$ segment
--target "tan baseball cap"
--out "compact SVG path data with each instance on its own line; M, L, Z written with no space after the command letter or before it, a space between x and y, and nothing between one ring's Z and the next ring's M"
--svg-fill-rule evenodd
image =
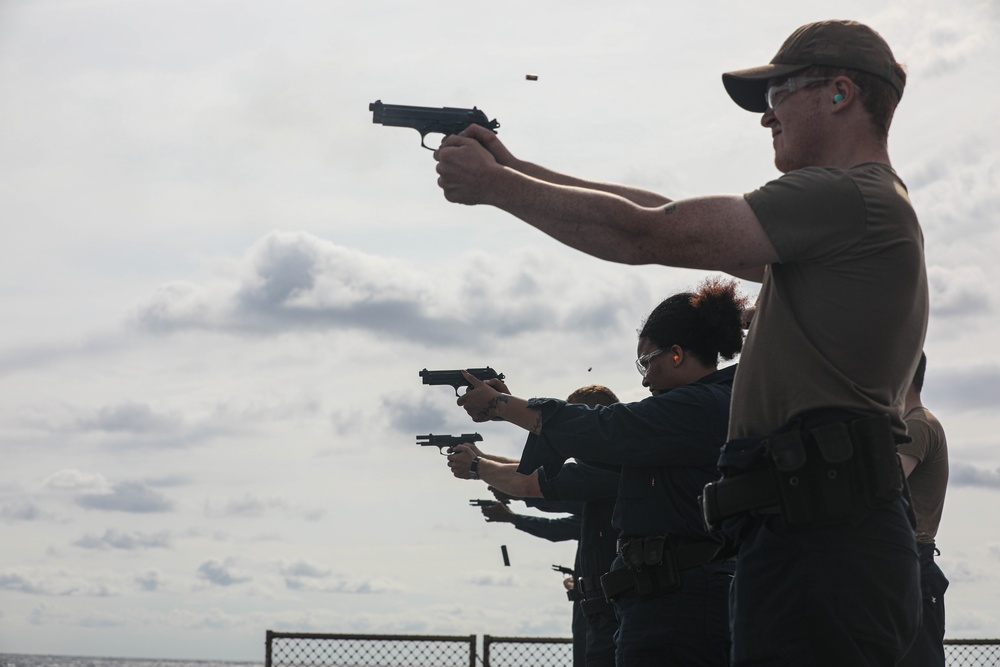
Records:
M799 28L788 38L768 65L726 73L722 75L724 85L731 98L741 107L752 112L764 112L767 108L765 97L768 80L790 75L813 66L828 66L862 71L883 79L891 84L901 99L906 79L898 74L895 67L896 61L887 43L877 32L865 25L854 21L831 20L808 24Z

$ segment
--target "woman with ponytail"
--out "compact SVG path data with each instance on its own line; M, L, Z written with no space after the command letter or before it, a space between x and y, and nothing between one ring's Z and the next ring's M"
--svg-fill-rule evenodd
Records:
M596 590L586 587L584 609L598 609L610 600L620 621L615 643L617 666L670 665L729 665L728 593L735 564L719 555L720 538L704 528L697 499L706 484L719 478L716 464L727 435L730 396L735 366L718 369L720 361L733 359L742 349L745 297L738 294L734 280L709 279L695 291L671 295L652 311L639 331L636 365L651 396L639 402L594 408L550 398L525 400L508 394L501 382L482 382L466 374L472 388L457 401L477 422L500 418L530 431L518 470L527 475L539 468L550 477L571 457L621 466L621 480L612 524L619 532L619 556ZM450 457L453 471L475 455L462 444Z

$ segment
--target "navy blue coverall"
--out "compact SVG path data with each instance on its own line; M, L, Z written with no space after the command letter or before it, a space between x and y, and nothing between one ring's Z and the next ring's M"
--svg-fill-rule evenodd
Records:
M532 399L528 405L541 411L542 427L540 434L529 434L518 470L527 474L541 466L548 476L556 475L566 459L572 457L622 466L613 523L622 541L669 534L672 545L716 540L704 528L697 499L706 483L719 479L716 463L727 436L730 398L735 365L713 372L699 380L638 402L592 409L555 399ZM613 601L620 622L616 640L618 665L727 665L729 652L728 595L735 564L725 561L708 563L682 570L680 589L654 598L640 599L634 591L623 593ZM614 571L626 567L620 555L613 564Z

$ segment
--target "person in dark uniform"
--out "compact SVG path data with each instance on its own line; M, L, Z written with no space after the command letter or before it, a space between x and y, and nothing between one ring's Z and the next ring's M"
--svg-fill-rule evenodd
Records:
M734 563L716 559L720 544L704 527L696 498L706 483L717 478L716 460L726 437L734 366L718 370L719 359L732 359L743 347L741 316L747 299L738 295L734 281L711 279L694 292L675 294L656 306L639 333L637 366L652 396L642 401L593 409L555 399L523 399L504 394L466 374L473 386L458 401L476 422L500 418L530 431L521 459L520 470L526 474L540 468L547 475L556 475L569 456L622 466L613 523L619 534L619 552L609 573L602 577L603 594L612 602L620 622L616 641L617 665L631 667L647 665L727 665L729 653L727 602Z
M910 497L916 519L916 538L920 562L922 603L922 622L917 638L898 667L945 667L945 654L943 642L945 631L945 617L944 594L950 583L935 561L936 544L935 539L942 515L949 475L949 462L946 436L941 422L922 404L921 394L924 383L927 359L923 353L906 397L904 418L911 441L896 446L908 484Z
M487 522L510 523L518 530L539 538L552 542L577 541L577 546L574 564L575 570L580 558L580 540L583 521L583 504L575 502L547 501L532 504L529 500L528 505L543 512L570 513L566 516L553 518L516 513L503 502L496 502L480 507ZM573 596L571 584L564 584L567 589L569 600L573 603L571 631L573 642L573 667L584 667L586 663L587 629L586 620L581 607L581 601Z
M449 466L456 477L467 479L480 478L496 492L527 500L540 497L550 501L581 501L583 505L578 550L569 597L575 603L574 627L578 616L586 628L582 664L592 667L611 667L615 664L614 637L618 624L611 605L607 603L599 584L599 577L608 571L616 555L616 533L612 526L612 515L619 482L618 466L582 462L566 463L555 477L549 478L541 468L526 476L517 472L519 461L482 452L472 442L454 447L449 457ZM617 403L618 399L610 389L599 385L591 385L577 390L568 396L567 402L584 405L593 408ZM488 521L512 521L516 527L526 519L498 503L481 508ZM507 386L497 383L500 390L507 392Z

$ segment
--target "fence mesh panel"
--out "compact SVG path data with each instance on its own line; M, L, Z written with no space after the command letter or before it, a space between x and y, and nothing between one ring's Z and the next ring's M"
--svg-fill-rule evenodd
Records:
M1000 667L1000 640L978 639L968 640L945 640L945 651L947 667L989 667L993 666Z
M369 635L284 633L267 631L266 667L476 667L476 636ZM503 637L483 635L482 667L572 667L572 640L568 638ZM945 639L946 667L1000 667L1000 639Z
M476 640L475 635L464 636L354 635L283 633L267 631L266 667L474 667Z
M572 639L558 638L493 637L485 634L483 639L484 667L521 667L560 666L573 667Z

